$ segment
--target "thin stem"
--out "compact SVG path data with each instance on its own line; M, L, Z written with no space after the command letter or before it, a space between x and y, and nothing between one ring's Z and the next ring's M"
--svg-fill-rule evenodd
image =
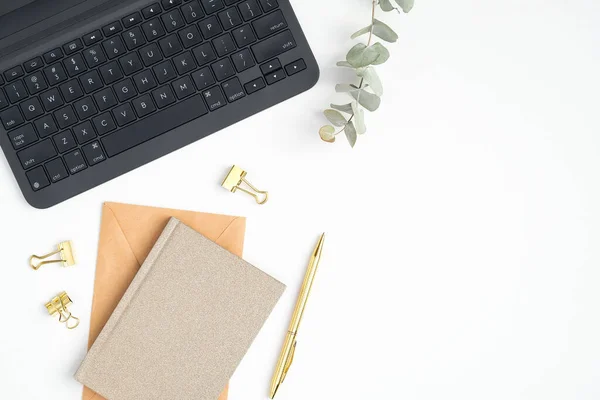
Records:
M372 11L371 18L372 18L370 31L368 40L367 47L371 44L373 33L374 24L375 20L375 13L377 2L377 0L373 0L372 5Z

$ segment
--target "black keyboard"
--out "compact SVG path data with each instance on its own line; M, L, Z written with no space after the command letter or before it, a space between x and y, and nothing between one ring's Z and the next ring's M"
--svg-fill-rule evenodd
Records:
M25 197L34 207L47 208L285 100L313 86L319 75L318 67L288 0L155 0L135 11L128 11L117 19L98 26L87 26L89 33L74 37L37 54L26 54L28 60L5 70L0 78L0 135L0 142Z

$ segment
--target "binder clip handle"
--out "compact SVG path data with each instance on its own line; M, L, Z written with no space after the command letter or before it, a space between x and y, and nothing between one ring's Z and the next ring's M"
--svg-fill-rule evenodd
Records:
M246 179L247 172L234 164L225 178L221 186L233 193L239 190L252 196L260 206L268 201L268 192L259 190ZM242 183L246 184L251 190L241 187Z
M256 202L260 205L265 204L268 200L268 192L266 191L260 191L244 178L242 178L241 181L251 188L254 192L252 192L243 188L238 185L236 185L232 191L234 194L236 190L239 190L250 195L254 197Z
M73 303L72 301L66 292L61 292L60 294L53 298L45 305L50 316L59 315L59 322L65 324L68 330L75 329L80 323L80 319L73 316L71 312L68 310L68 306Z
M73 252L72 245L71 241L58 243L57 250L48 254L41 256L36 255L32 255L29 260L29 264L34 270L38 270L40 268L44 265L55 263L61 263L65 266L71 266L76 264ZM55 255L60 253L60 259L56 260L46 260L46 259Z

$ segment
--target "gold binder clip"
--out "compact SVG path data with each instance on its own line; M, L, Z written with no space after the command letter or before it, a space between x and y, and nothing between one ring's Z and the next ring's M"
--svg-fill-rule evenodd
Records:
M245 179L247 172L243 170L239 167L233 165L230 171L223 181L222 186L226 189L234 193L239 190L253 196L258 204L263 204L267 202L268 198L268 191L261 191L256 188L250 183ZM241 187L242 182L251 188L254 192L248 190Z
M74 329L78 326L80 322L79 318L74 317L67 307L72 304L72 301L65 291L63 291L57 296L50 300L45 306L47 309L50 316L59 315L59 322L64 323L68 329ZM70 320L73 323L69 323Z
M29 261L30 265L34 270L38 270L42 266L46 264L55 263L62 263L66 267L75 265L76 261L75 260L71 241L66 241L58 244L57 246L57 250L53 252L43 256L32 255ZM34 260L43 260L60 253L60 260L55 260L41 261L35 265Z

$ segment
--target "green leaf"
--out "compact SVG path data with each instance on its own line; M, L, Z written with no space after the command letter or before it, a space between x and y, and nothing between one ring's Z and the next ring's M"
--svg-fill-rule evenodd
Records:
M370 87L376 95L381 96L383 95L383 88L381 80L376 72L375 68L371 67L364 68L366 69L357 70L357 75L363 79Z
M405 13L407 13L411 11L414 5L414 0L395 0L395 1L402 9Z
M355 39L360 36L370 32L371 30L372 25L370 25L364 28L363 28L351 35L351 39Z
M346 84L337 84L335 87L336 92L351 92L360 90L354 85Z
M355 98L363 107L372 112L378 109L382 100L375 94L373 94L362 89L349 92L351 96Z
M393 10L396 8L391 4L390 0L380 0L380 6L383 11L388 12Z
M378 54L378 57L372 63L373 65L377 65L385 63L389 58L390 55L388 50L381 43L377 42L370 47L372 49Z
M346 126L344 130L346 136L352 148L353 147L354 147L356 143L357 139L357 133L353 123L351 122L346 125Z
M366 127L364 121L364 111L360 108L359 108L357 103L353 102L355 103L351 103L352 111L353 109L354 118L353 120L355 129L358 135L363 135L366 131Z
M367 47L364 43L359 43L354 46L348 53L346 57L347 62L354 68L359 68L367 66L373 64L380 56L379 51L373 46Z
M327 125L320 128L319 133L322 140L326 142L331 143L335 142L335 134L334 136L335 131L334 127L330 125Z
M352 114L353 112L352 108L351 103L347 103L349 104L342 105L330 104L330 107L337 110L345 113Z
M349 63L346 61L339 61L335 64L340 67L344 67L353 68L353 66Z
M397 41L398 36L393 29L386 24L376 19L375 18L373 25L373 34L386 41L392 43Z
M332 109L328 109L324 111L324 113L325 117L334 125L340 127L346 125L347 121L345 117L338 111Z

